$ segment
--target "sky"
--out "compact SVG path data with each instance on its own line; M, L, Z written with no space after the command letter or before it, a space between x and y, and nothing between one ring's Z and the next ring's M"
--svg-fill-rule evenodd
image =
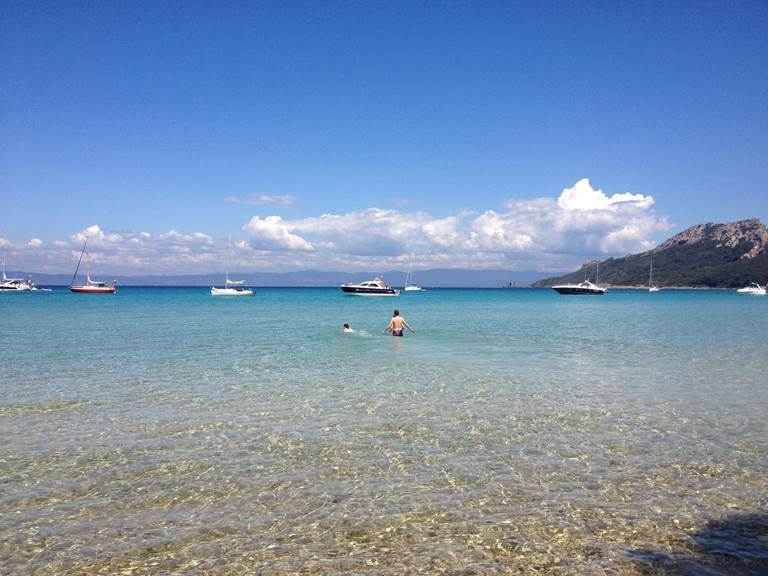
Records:
M10 269L54 273L72 271L87 236L95 270L118 274L207 273L223 270L226 259L243 271L424 269L437 267L556 271L575 269L586 260L643 251L693 224L768 217L768 3L736 1L594 2L97 2L0 0L0 244Z

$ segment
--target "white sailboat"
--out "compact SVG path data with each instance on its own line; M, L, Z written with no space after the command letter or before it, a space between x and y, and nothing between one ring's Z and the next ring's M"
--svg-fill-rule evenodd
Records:
M116 293L117 289L115 280L110 284L92 280L90 276L91 266L91 262L90 255L86 252L87 244L87 239L86 239L78 264L69 289L75 293L100 294L111 294ZM74 284L84 253L86 257L86 283L77 285Z
M228 272L230 265L230 253L227 258L227 267L225 275L225 283L223 288L211 287L211 296L253 296L254 292L252 289L244 286L244 280L229 280ZM230 241L228 238L228 249L230 245Z
M651 257L650 267L649 280L648 292L658 292L659 288L653 284L652 274L653 272L653 261Z
M404 291L424 291L424 288L414 283L413 276L412 265L409 265L409 269L406 275L405 283L404 287Z

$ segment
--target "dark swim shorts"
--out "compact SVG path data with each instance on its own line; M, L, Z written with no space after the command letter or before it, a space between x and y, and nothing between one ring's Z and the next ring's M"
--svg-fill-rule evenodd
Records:
M392 332L392 336L398 337L402 337L403 335L403 330L393 330Z

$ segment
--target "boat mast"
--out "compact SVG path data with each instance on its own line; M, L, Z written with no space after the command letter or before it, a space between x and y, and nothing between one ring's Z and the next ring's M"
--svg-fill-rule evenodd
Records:
M649 280L649 288L652 287L652 278L653 266L652 255L651 257L650 265Z
M229 285L228 270L230 266L231 254L231 233L228 233L228 250L226 266L225 277L225 288Z
M83 255L85 252L87 244L88 239L86 238L83 249L82 249L81 253L75 273L69 286L73 286L82 260Z

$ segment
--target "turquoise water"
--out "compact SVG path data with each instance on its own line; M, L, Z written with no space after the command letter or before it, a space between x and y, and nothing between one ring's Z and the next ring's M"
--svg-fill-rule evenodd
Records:
M636 574L768 574L768 518L768 299L717 291L613 291L604 297L561 296L550 290L434 290L391 298L345 296L337 289L258 289L255 298L212 298L206 288L123 288L114 296L73 295L67 291L0 295L3 341L0 357L0 568L1 574ZM396 306L418 333L397 339L380 335ZM342 323L350 322L356 333L341 334Z

